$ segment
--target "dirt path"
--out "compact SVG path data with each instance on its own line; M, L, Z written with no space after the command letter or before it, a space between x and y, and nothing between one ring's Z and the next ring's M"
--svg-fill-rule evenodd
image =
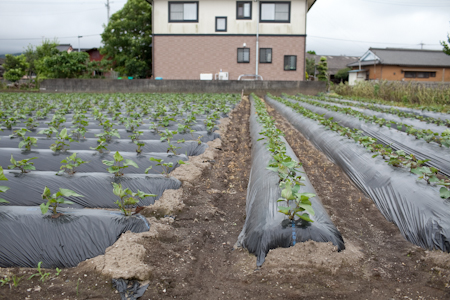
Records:
M245 202L250 166L251 146L248 121L251 104L244 99L232 113L228 131L223 135L220 153L210 168L204 171L199 181L193 185L185 184L183 193L184 209L176 218L169 229L157 239L149 238L142 242L146 250L145 262L152 268L148 289L141 299L441 299L450 298L448 280L450 273L448 255L437 252L428 253L406 241L400 234L396 226L386 221L372 202L359 191L339 168L330 162L281 117L272 111L291 146L303 163L308 175L330 216L342 234L348 250L337 253L332 245L312 242L298 243L295 247L272 250L261 269L256 270L256 258L243 249L232 249L245 221ZM81 272L80 267L61 271L61 275L43 283L25 281L16 288L0 287L0 299L121 299L111 287L110 280L92 272ZM30 273L36 270L14 269L13 274ZM37 285L41 288L39 292L34 291Z

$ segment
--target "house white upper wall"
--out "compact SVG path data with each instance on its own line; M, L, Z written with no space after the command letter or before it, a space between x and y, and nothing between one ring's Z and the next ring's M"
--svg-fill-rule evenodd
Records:
M236 19L237 1L233 0L198 0L198 22L169 22L169 2L168 0L153 0L153 34L256 34L256 27L258 23L259 17L260 2L252 1L252 7L251 11L252 19ZM290 23L268 23L260 22L259 29L259 34L290 35L302 35L306 34L306 21L307 5L311 5L311 0L301 0L283 1L261 1L264 2L290 2ZM215 32L215 17L227 17L227 32ZM184 2L182 1L170 1L171 2Z

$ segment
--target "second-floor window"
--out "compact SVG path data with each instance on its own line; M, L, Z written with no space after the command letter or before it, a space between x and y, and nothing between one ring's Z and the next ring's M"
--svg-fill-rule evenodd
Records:
M290 23L290 2L260 2L260 22L275 22Z
M216 17L216 21L215 30L217 32L226 32L227 30L227 17Z
M251 19L251 15L252 3L251 1L237 1L237 12L236 19Z
M198 2L169 2L169 22L198 22Z

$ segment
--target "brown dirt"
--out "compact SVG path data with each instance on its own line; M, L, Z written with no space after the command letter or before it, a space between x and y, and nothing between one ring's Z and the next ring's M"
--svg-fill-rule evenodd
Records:
M372 202L362 194L339 168L332 163L281 117L273 112L288 141L304 165L305 170L333 221L344 237L347 249L339 253L330 243L299 243L294 247L270 251L262 268L256 271L256 258L243 249L232 250L245 220L245 201L250 167L251 145L248 128L249 102L245 100L232 112L227 132L222 135L222 144L214 161L204 167L200 179L193 183L184 182L182 197L184 208L159 234L142 238L139 242L145 249L144 262L151 270L148 289L141 299L314 299L450 299L449 287L450 263L448 255L436 251L428 252L412 245L401 236L396 226L386 221ZM79 267L63 270L57 278L52 270L51 279L41 283L35 278L21 281L17 287L0 286L0 299L121 299L111 286L110 280L97 272ZM1 269L0 273L19 274L26 272L33 274L35 269Z

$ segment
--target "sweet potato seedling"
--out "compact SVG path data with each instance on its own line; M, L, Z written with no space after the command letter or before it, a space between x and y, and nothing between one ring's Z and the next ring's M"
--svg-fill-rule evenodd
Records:
M0 181L8 181L8 180L4 174L3 168L0 165ZM5 192L10 189L9 187L5 186L0 186L0 192ZM0 199L0 203L9 203L9 202L1 198Z
M25 149L25 150L30 151L32 146L36 146L37 142L37 139L33 137L28 136L21 141L18 146L20 150L23 146Z
M90 162L88 161L84 161L80 158L76 158L77 153L73 153L72 155L61 161L61 163L66 163L60 167L60 171L55 175L60 175L65 172L71 175L72 175L76 172L76 168L83 164Z
M48 127L50 128L44 129L39 131L38 134L45 134L47 138L51 138L53 134L57 134L58 132L58 130L57 129L53 127Z
M20 138L24 139L27 132L31 132L29 130L25 128L23 128L13 131L13 134L9 135L10 138Z
M81 195L80 195L73 191L72 190L60 188L58 192L53 194L52 195L50 189L46 186L42 195L41 196L43 200L47 200L47 203L41 203L40 207L42 214L46 214L51 206L53 215L57 214L56 208L57 210L58 205L65 204L73 204L73 202L64 199L63 197L85 197Z
M10 165L9 164L8 169L13 169L17 168L18 169L23 173L27 173L32 170L35 170L34 163L29 161L32 160L37 159L37 157L35 157L27 159L20 160L18 161L13 158L13 155L11 155L11 157L10 161L12 165Z
M142 151L142 147L145 146L145 143L141 141L137 140L134 141L134 143L139 147L136 150L137 153L141 153Z
M174 145L170 143L170 140L168 143L167 153L171 152L175 155L177 155L177 154L176 150L181 148L182 147L177 147Z
M162 174L166 176L166 177L170 177L169 173L171 168L173 167L173 162L163 163L165 162L161 159L157 159L152 157L150 157L149 161L153 161L157 162L156 166L159 166L163 169ZM153 166L149 166L145 171L146 174L148 174L148 171L152 169ZM184 161L180 160L176 162L181 165L182 164L186 164Z
M113 193L120 198L115 202L124 214L127 216L131 215L131 211L133 206L135 205L141 200L147 197L155 197L158 195L152 194L148 194L138 190L137 193L133 193L129 188L123 189L122 184L113 183Z
M109 150L107 148L108 144L106 143L106 139L102 137L101 137L96 141L100 144L97 145L97 147L90 147L91 150L94 150L100 152L98 153L103 153Z
M133 161L130 159L125 159L121 156L119 152L114 153L114 161L102 160L102 163L110 167L107 168L107 169L109 173L114 174L116 177L124 175L122 171L124 169L130 166L132 166L136 168L139 168L137 164Z
M71 138L69 136L66 128L63 128L59 134L57 134L57 139L54 144L51 145L50 148L53 152L62 151L60 152L66 151L70 149L70 144L66 143L66 141L72 142L75 141Z

